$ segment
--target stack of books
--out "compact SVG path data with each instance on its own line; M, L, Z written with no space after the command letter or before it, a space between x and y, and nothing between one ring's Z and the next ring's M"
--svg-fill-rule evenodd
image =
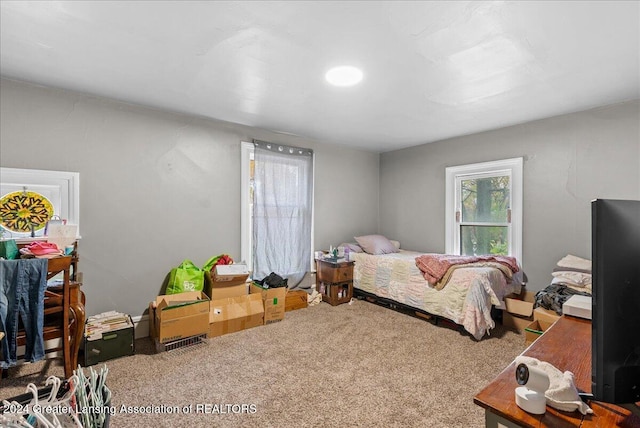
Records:
M85 326L85 338L90 341L102 339L103 334L113 331L133 327L132 321L130 315L114 311L107 312L92 316L87 319Z

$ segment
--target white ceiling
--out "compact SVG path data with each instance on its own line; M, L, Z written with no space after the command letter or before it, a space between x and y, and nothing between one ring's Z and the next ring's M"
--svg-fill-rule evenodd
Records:
M100 95L132 103L223 120L332 143L348 145L382 152L581 110L640 97L640 1L607 1L385 2L381 1L283 2L75 1L0 1L0 73L6 77ZM345 64L359 66L365 74L361 85L349 88L330 87L323 79L328 67Z

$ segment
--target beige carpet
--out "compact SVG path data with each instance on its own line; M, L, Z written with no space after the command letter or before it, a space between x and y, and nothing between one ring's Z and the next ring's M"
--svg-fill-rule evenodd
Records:
M287 313L284 321L209 340L204 346L178 354L156 354L149 339L138 340L136 355L106 362L109 369L108 384L113 391L111 427L343 427L347 426L422 427L484 427L484 411L473 403L473 396L524 349L524 336L497 327L489 337L479 342L457 331L362 301L356 301L351 305L332 306L324 304ZM4 399L23 393L28 381L41 386L44 379L36 373L46 365L37 363L10 370L10 378L0 382L0 398ZM134 408L121 412L121 406L152 406L150 414L133 413ZM55 363L47 368L49 374L62 375L62 369Z

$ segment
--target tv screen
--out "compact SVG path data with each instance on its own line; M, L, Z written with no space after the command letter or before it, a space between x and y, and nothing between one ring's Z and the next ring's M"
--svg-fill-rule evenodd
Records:
M592 277L593 283L592 316L592 393L595 400L617 404L630 404L640 401L640 201L599 199L592 202Z

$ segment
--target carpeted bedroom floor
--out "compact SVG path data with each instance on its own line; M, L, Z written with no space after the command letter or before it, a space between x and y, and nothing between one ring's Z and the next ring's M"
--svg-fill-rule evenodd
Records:
M473 403L473 396L524 350L524 337L499 326L485 339L477 342L469 335L357 299L352 303L333 307L325 303L288 313L283 321L208 340L205 345L181 352L156 354L151 339L137 340L136 355L106 362L109 372L107 382L113 393L112 405L116 411L110 421L110 427L327 427L363 426L406 427L484 427L484 411ZM29 381L41 387L45 379L37 372L46 366L49 374L63 375L60 365L40 362L10 370L10 377L0 382L0 398L5 399L23 393ZM134 408L121 412L123 406L153 406L150 414L134 413ZM175 407L180 410L176 413L168 412Z

